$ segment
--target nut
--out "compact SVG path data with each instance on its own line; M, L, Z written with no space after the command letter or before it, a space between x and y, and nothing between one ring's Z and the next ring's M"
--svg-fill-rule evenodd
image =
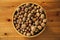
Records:
M27 36L30 36L32 34L28 33L27 32Z
M41 16L40 15L40 13L36 13L37 17Z
M40 18L41 16L42 20L44 18L44 14L41 14Z
M36 29L36 27L35 26L31 26L31 31L35 31Z
M38 25L38 21L39 20L35 21L35 25Z
M46 19L43 19L43 22L46 22Z
M46 25L43 23L41 23L41 26L44 27Z
M26 24L24 24L20 27L22 28L26 28Z
M41 30L43 28L40 26L38 26L38 29Z

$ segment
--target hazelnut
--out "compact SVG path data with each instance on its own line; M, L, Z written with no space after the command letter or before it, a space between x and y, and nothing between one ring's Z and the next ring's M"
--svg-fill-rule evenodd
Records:
M30 6L33 7L34 7L34 5Z
M30 19L29 22L30 23L32 23Z
M41 16L40 15L40 13L36 13L37 17Z
M23 11L20 12L21 14L25 12Z
M33 21L36 21L36 18L33 18Z
M25 29L22 29L22 31L25 31Z
M19 24L15 24L16 28L18 25Z
M19 21L20 20L17 20L17 24Z
M25 32L27 32L27 29L25 29Z
M35 26L31 26L31 31L35 31L36 29L36 27Z
M20 14L18 17L19 20L20 16Z
M39 10L36 10L37 13Z
M23 35L23 31L19 31L22 33Z
M42 14L43 9L44 8L40 8L39 10Z
M21 14L21 12L18 13Z
M31 24L28 25L31 26Z
M41 23L41 26L44 27L45 25L45 23Z
M37 6L38 9L40 6Z
M33 13L35 10L34 9L30 12Z
M27 32L27 36L30 36L32 34L28 33Z
M16 24L16 21L13 22Z
M35 30L36 34L39 30L37 29Z
M23 20L21 18L17 20L20 22Z
M30 18L33 19L33 17Z
M43 19L43 22L46 22L46 19Z
M34 6L34 10L35 9L38 7Z
M29 28L30 27L26 27L27 31Z
M16 29L17 29L21 26L17 25Z
M21 18L23 18L23 15L20 15Z
M30 18L27 18L27 20L30 20Z
M24 22L26 23L27 26L28 24L28 22Z
M22 24L21 28L22 26L22 28L26 28L26 24Z
M31 34L34 35L33 31L31 31Z
M22 33L25 35L26 33L27 32Z
M20 29L17 30L20 31Z
M25 8L25 12L29 11L28 10L28 8Z
M41 30L43 28L40 26L38 26L38 29Z
M14 15L14 18L18 17L16 16L18 15Z
M28 15L28 19L31 15L31 14L30 12Z
M27 13L25 13L24 16L25 18L27 15Z
M13 20L16 20L16 18L13 18Z
M42 15L39 17L43 19L44 18L44 14L40 14Z
M23 17L23 21L27 20L25 19L27 18Z
M38 25L38 21L39 20L35 21L35 25Z

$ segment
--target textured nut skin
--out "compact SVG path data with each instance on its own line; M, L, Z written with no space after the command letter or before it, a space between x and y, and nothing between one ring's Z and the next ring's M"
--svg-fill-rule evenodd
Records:
M40 13L36 13L36 14L39 18L40 14Z
M38 29L41 30L43 28L40 26L38 26Z
M41 26L44 27L46 25L43 23L41 23Z
M26 24L23 24L21 28L26 28Z
M43 18L43 22L46 22L48 20L44 19Z
M28 33L27 32L27 36L30 36L32 34Z
M44 14L41 14L41 18L43 19L44 18Z
M31 26L31 30L34 31L36 30L36 27L35 26Z
M39 20L35 21L35 25L38 25L38 21Z

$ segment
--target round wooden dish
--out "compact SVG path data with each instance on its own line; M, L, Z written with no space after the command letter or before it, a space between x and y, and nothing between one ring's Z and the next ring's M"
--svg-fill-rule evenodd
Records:
M17 30L14 25L13 20L13 18L14 14L18 7L20 7L22 4L18 6L14 12L12 16L12 23L14 28L18 34L24 36L22 37L26 37L30 38L35 37L39 35L44 31L46 27L43 28L42 31L37 34L32 36L28 36L24 35L17 31ZM43 9L45 13L46 16L46 11ZM35 4L37 3L33 3L31 4ZM39 6L42 8L41 6L37 4ZM27 3L22 3L25 4ZM30 1L29 3L31 3Z

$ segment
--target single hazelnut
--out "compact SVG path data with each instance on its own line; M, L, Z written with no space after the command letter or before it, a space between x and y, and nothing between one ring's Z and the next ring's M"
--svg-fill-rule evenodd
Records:
M42 14L43 9L44 8L40 8L39 10Z
M19 25L15 28L18 29L20 26Z
M27 20L25 19L27 18L23 17L23 21Z
M26 28L26 24L22 24L21 28Z
M44 27L45 25L45 23L41 23L41 26Z
M44 18L44 14L40 14L42 15L39 17L43 19Z
M41 30L43 28L40 26L38 26L38 29Z
M29 22L30 23L32 23L30 19Z
M28 19L31 15L31 14L30 12L28 15Z
M31 26L31 24L28 25Z
M27 13L25 13L24 16L25 18L27 15Z
M35 21L35 25L38 25L38 21L39 20Z
M27 36L30 36L32 34L28 33L27 32Z
M26 32L22 33L25 35L26 35Z
M40 15L40 13L36 13L37 17L41 16Z
M35 26L31 26L31 31L35 31L36 29L36 27Z
M23 33L23 31L19 31L21 32L22 35Z
M36 18L33 18L33 21L36 21Z
M43 19L43 22L46 22L46 19Z
M29 11L28 10L28 8L25 8L25 12Z

